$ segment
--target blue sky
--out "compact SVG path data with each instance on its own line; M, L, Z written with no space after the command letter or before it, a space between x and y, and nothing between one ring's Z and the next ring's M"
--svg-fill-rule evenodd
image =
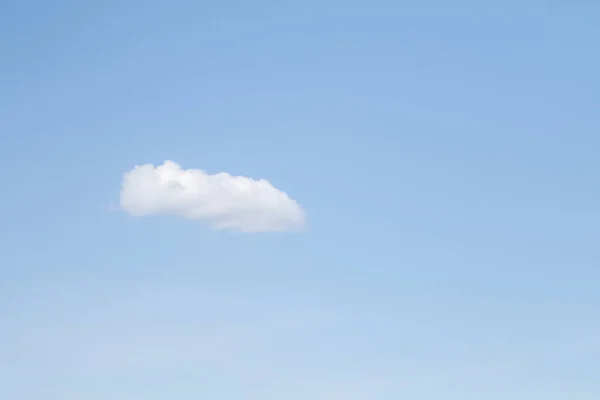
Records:
M103 1L4 1L0 3L0 175L4 186L0 204L0 398L19 400L314 399L319 400L406 399L597 399L600 393L600 302L599 281L600 171L598 167L600 86L599 25L600 6L592 2L492 1L423 2L330 0L297 2ZM300 233L250 233L216 230L201 222L166 216L131 217L118 209L122 175L138 164L160 164L170 159L185 167L265 179L297 201L306 213L307 225Z

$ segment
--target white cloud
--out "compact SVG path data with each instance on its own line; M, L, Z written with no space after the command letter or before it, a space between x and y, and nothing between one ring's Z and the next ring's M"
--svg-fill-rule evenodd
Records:
M242 176L234 176L223 172L211 175L200 169L183 169L176 162L166 161L161 165L155 166L151 164L138 165L124 175L120 198L120 206L126 212L133 216L164 215L172 215L205 222L215 229L227 229L245 232L290 231L300 229L305 224L305 213L299 204L284 192L274 187L267 180L261 179L257 180Z

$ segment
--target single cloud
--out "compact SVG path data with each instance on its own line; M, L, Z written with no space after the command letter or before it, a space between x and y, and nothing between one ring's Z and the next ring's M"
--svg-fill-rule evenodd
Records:
M161 165L155 166L151 164L139 165L124 174L120 197L120 208L132 216L173 215L206 223L212 228L221 230L226 229L244 232L290 231L299 230L305 223L305 213L299 204L284 192L274 187L267 180L261 179L257 180L242 176L234 176L223 172L211 175L200 169L184 169L174 161L166 161Z

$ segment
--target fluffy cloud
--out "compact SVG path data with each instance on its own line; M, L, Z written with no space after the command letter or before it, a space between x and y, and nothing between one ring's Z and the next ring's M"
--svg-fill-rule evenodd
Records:
M206 223L214 229L227 229L245 232L290 231L300 229L305 224L305 215L301 206L284 192L271 185L267 180L261 179L257 180L242 176L234 176L223 172L211 175L200 169L184 169L175 162L166 161L161 165L155 166L151 164L138 165L124 175L120 198L120 206L126 212L133 216L164 215L173 215Z

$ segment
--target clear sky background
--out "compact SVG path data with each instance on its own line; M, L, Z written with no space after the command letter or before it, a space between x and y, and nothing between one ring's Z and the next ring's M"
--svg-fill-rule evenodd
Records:
M599 168L600 130L600 4L592 1L258 1L32 1L3 0L0 9L0 398L15 400L155 400L190 399L306 400L439 399L462 400L597 400L600 395L600 172ZM187 167L266 179L300 203L308 223L302 232L252 233L214 230L200 222L165 216L132 217L118 209L122 175L138 164L161 164L167 159Z

